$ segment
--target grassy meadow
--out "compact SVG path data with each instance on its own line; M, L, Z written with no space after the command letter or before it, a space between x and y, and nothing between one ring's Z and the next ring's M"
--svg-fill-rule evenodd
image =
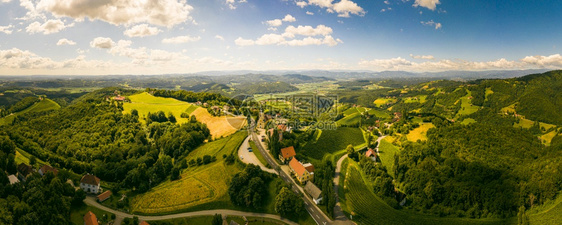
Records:
M423 123L417 128L416 128L409 132L406 136L409 141L415 142L418 140L424 141L427 140L427 136L426 135L428 130L435 127L432 123Z
M382 165L386 167L389 174L394 177L393 167L394 163L394 156L395 154L400 152L400 148L392 144L388 141L388 137L380 141L379 150L380 158Z
M318 160L323 158L326 153L333 153L344 149L350 144L356 146L364 144L365 142L362 131L358 128L343 127L339 127L335 130L324 130L320 133L320 137L315 141L308 142L304 147L304 154L310 157Z

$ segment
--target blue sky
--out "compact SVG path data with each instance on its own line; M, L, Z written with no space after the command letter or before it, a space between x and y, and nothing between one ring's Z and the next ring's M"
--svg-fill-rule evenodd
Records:
M0 75L63 74L143 74L188 73L212 70L370 70L374 71L399 70L418 72L456 70L512 70L538 68L558 69L562 67L562 13L562 3L553 0L535 1L514 0L510 1L475 0L465 1L439 0L188 0L145 0L141 1L107 0L0 0Z

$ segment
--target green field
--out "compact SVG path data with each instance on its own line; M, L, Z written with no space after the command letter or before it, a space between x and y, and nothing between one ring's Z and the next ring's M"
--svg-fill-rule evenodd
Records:
M394 165L394 156L395 154L400 152L400 148L396 146L387 141L388 137L380 141L379 148L379 150L380 158L382 165L386 167L390 175L394 177L393 167Z
M469 124L477 122L475 119L471 118L467 118L465 119L460 123L463 125L469 125Z
M246 136L246 132L239 132L234 135L207 143L196 149L187 156L187 160L195 159L204 155L216 156L217 161L206 165L191 167L183 171L179 180L173 181L166 181L153 188L149 192L135 196L131 200L131 208L133 212L145 214L164 214L182 211L187 211L199 209L230 208L235 208L232 204L227 193L228 183L231 178L242 169L236 165L226 165L222 156L223 154L227 155L235 153Z
M550 132L540 136L539 137L545 145L550 146L551 140L558 134L556 130L554 130Z
M0 125L8 124L12 123L12 122L17 115L21 115L26 113L35 112L40 112L52 110L56 110L61 108L57 103L49 99L46 98L42 100L21 111L5 117L4 118L0 118Z
M408 140L414 142L415 142L418 140L424 141L427 140L427 136L426 136L428 129L436 127L431 123L424 123L419 126L419 127L414 129L411 131L406 135Z
M388 112L381 110L376 109L372 109L366 112L370 115L375 115L376 117L383 118L390 118L390 114L389 116Z
M363 107L352 107L343 112L343 115L346 116L351 115L357 113L362 113L366 111L367 111L367 109Z
M466 90L470 93L460 99L461 103L461 107L457 114L457 116L464 115L468 115L473 113L479 110L480 107L471 104L472 101L470 97L471 97L471 95L470 91Z
M396 102L398 100L391 98L379 98L374 101L374 104L378 107L380 107L387 104L388 103L390 103L391 104Z
M181 118L181 114L191 107L192 105L186 102L180 101L172 98L156 97L151 95L146 92L141 93L133 95L127 97L132 101L130 103L126 102L123 105L124 113L130 113L132 109L136 109L138 111L140 118L145 118L148 113L155 113L159 111L162 111L166 113L166 115L170 112L175 116L178 123L183 123L188 122L188 118ZM141 122L145 123L145 119L140 119Z
M307 143L304 147L304 154L312 158L317 159L321 159L327 153L333 153L346 148L350 144L356 146L361 145L365 143L363 136L363 132L358 128L340 127L335 130L323 130L320 136L317 141L312 141Z
M337 124L340 125L348 126L355 125L360 123L361 115L360 113L353 113L355 114L351 114L337 121Z
M417 95L419 96L412 97L408 97L404 99L404 103L425 103L426 101L427 95Z
M406 224L420 225L457 224L463 225L476 224L512 224L511 221L487 219L444 218L422 215L417 213L404 210L396 210L388 205L371 191L372 189L365 182L359 169L354 165L349 165L346 172L345 187L343 191L345 194L345 202L341 207L348 215L353 214L353 221L359 224L377 225L379 224L383 225Z

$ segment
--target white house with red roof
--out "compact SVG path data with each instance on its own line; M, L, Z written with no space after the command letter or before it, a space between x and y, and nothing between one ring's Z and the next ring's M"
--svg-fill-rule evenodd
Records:
M81 179L80 184L80 188L86 192L87 193L98 194L100 191L100 179L95 176L90 174L85 174Z

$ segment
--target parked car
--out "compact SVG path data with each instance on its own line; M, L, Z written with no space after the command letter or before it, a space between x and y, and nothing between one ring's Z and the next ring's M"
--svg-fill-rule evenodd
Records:
M248 152L252 152L252 148L250 147L248 147Z

